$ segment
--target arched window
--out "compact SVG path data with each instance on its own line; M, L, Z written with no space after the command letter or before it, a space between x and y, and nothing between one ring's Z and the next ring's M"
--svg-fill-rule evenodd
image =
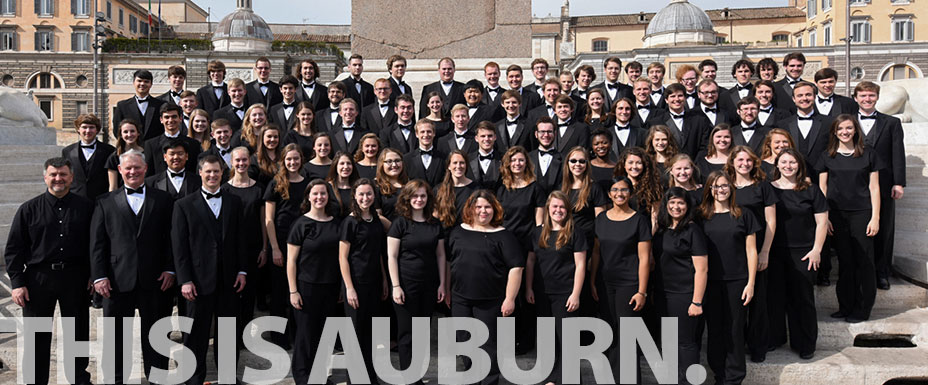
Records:
M592 45L592 51L595 52L608 52L608 39L596 39L598 40L593 40Z
M903 79L918 78L922 77L920 71L908 64L894 64L884 69L880 77L880 81L898 80Z
M28 88L33 89L56 89L61 88L61 83L59 79L52 74L47 72L43 72L36 75L32 77L28 84Z

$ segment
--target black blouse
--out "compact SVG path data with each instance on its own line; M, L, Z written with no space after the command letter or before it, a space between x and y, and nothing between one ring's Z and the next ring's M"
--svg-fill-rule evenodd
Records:
M709 260L708 279L713 280L735 280L748 278L748 272L746 246L746 236L764 230L750 210L742 209L740 217L736 218L730 213L717 213L702 221L702 226L708 241L708 254Z
M591 176L594 182L598 184L603 192L606 192L610 190L612 183L614 168L612 167L600 167L594 166L590 163L591 169Z
M392 223L388 233L388 237L400 239L400 250L397 258L400 278L400 283L404 285L409 282L423 282L437 284L439 280L439 276L436 251L439 240L445 239L440 224L436 221L418 222L402 217L397 217Z
M737 205L744 209L750 210L761 226L762 230L757 233L756 242L757 251L760 251L764 242L766 225L765 207L776 204L779 200L778 196L774 192L770 183L766 181L762 181L751 185L737 188L735 196Z
M395 188L394 193L390 195L384 195L378 185L375 190L375 206L381 210L381 215L391 221L396 220L396 213L395 208L401 188Z
M288 130L281 141L280 147L282 148L291 143L296 143L300 148L304 159L308 159L312 157L313 149L312 136L304 136L293 130Z
M883 167L876 154L870 147L865 147L862 156L856 157L836 153L835 157L830 157L827 153L819 158L815 168L820 173L828 173L827 190L827 200L831 209L848 211L859 210L870 210L871 206L869 186L870 173L880 171Z
M771 182L775 180L774 177L774 173L776 169L775 165L771 163L767 163L766 161L761 161L761 162L760 166L762 171L766 174L767 181Z
M324 222L314 220L303 215L294 222L287 241L288 244L301 246L297 267L297 276L300 281L315 284L335 284L340 282L340 271L338 255L341 226L341 221L337 218Z
M301 216L301 205L305 194L305 190L309 183L308 179L304 178L302 182L291 182L288 189L289 199L283 199L280 194L275 191L276 183L273 179L266 189L263 197L265 202L273 202L276 204L275 219L275 227L278 243L283 246L291 226L297 218ZM280 251L284 251L284 246Z
M496 195L503 209L503 226L510 231L522 242L522 246L525 251L531 250L528 242L533 229L535 226L535 213L537 208L544 206L546 199L542 190L538 187L537 183L533 182L524 187L510 190L504 186L500 186L497 190Z
M772 244L777 247L804 248L810 248L814 245L816 224L814 214L828 212L828 204L819 187L813 184L804 190L799 191L791 189L785 189L773 188L779 199L777 205L777 230Z
M370 166L362 165L355 162L354 166L357 171L360 178L365 178L369 179L373 181L376 175L376 165Z
M706 238L701 228L692 221L682 225L677 229L662 229L656 233L653 243L654 248L653 254L656 258L655 262L664 291L668 293L692 293L694 289L694 279L695 269L692 258L694 256L704 256L708 255Z
M459 225L451 230L448 241L451 251L450 263L451 269L452 292L455 296L468 300L499 300L505 297L506 287L510 269L524 266L525 259L518 241L510 231L504 229L496 232L482 232L465 229Z
M639 264L638 243L652 240L650 225L650 219L637 212L627 219L619 221L615 221L608 218L608 212L602 212L595 220L595 234L600 244L600 257L599 270L605 283L611 286L635 286L639 284L638 270Z
M575 252L585 252L588 248L585 234L574 233L563 247L556 249L555 247L559 231L551 231L546 247L538 246L542 230L542 226L537 226L531 232L531 246L536 256L534 272L533 289L546 294L572 294L576 267L574 256Z
M595 208L604 206L610 203L599 184L591 183L590 190L585 207L580 211L573 210L573 217L575 228L589 237L593 237L594 231ZM575 207L578 196L580 190L576 189L571 189L568 194L569 204L571 208ZM591 242L588 242L588 246L592 247Z
M250 157L250 165L247 172L250 178L255 180L261 184L261 185L266 186L270 184L274 177L274 174L268 174L261 170L257 158L255 154Z
M701 154L704 156L698 156L696 162L696 166L699 172L701 178L700 183L704 183L709 175L712 171L722 170L724 166L724 163L720 164L711 163L706 159L705 154Z
M348 260L353 284L380 284L382 277L381 269L382 257L386 250L386 232L376 213L372 211L372 220L369 222L354 216L347 216L342 222L340 240L351 244Z
M317 165L306 161L302 169L303 176L309 180L317 179L322 179L324 180L327 176L331 165Z
M244 228L242 233L247 234L247 242L250 249L249 252L255 255L262 250L262 228L265 224L260 220L260 216L264 209L264 202L263 198L265 190L265 186L256 181L252 186L240 188L227 183L221 186L222 192L231 194L240 198L243 204L243 211L242 224ZM249 256L250 261L255 260Z

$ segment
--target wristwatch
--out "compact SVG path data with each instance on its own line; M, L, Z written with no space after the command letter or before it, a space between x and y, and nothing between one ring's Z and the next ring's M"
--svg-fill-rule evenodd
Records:
M698 307L702 307L702 303L700 302L691 302L692 305L694 305Z

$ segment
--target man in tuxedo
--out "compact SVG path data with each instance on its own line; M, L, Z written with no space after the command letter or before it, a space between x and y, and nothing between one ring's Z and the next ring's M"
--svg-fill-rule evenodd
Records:
M495 151L496 143L496 129L492 122L485 121L478 124L476 128L476 139L478 146L477 153L470 160L468 170L470 174L468 177L474 181L478 189L486 189L490 191L496 191L500 184L500 170L502 155L500 152Z
M336 127L340 126L342 122L339 116L340 110L339 106L341 102L345 97L347 92L347 88L345 84L339 81L334 81L328 85L327 94L327 99L329 103L327 107L321 110L316 111L315 122L317 132L330 132ZM358 100L354 100L359 104Z
M775 60L769 57L765 57L758 62L756 66L756 72L760 80L767 80L771 82L775 81L779 71L779 67Z
M329 133L331 141L333 154L340 151L352 156L357 151L360 144L361 137L367 133L360 124L356 124L358 113L358 104L353 99L345 98L339 102L339 116L340 124L335 126Z
M527 116L528 112L544 103L541 97L540 98L536 92L523 92L526 90L522 87L523 77L523 71L521 66L513 64L507 67L507 82L510 86L510 90L517 92L521 97L520 115Z
M648 131L635 123L635 118L640 119L634 110L631 102L628 98L623 98L616 102L613 112L615 116L615 124L610 128L605 128L611 137L612 148L610 152L609 159L614 162L618 161L619 157L626 148L633 147L645 147ZM640 85L650 92L650 82L644 78L640 78L635 81L636 89ZM667 118L666 112L662 119L655 124L664 124Z
M634 109L630 123L633 126L648 129L654 125L662 124L666 121L667 115L667 110L654 103L651 95L652 89L652 85L649 79L644 78L640 78L632 83L634 99ZM662 97L661 102L666 104Z
M184 335L184 345L192 351L196 360L196 368L192 377L187 381L187 385L204 384L207 366L206 357L213 322L220 317L237 317L239 310L239 294L246 286L246 256L243 250L247 250L247 236L242 231L246 226L241 226L243 207L242 201L233 194L222 194L220 188L222 177L221 160L211 155L199 160L198 172L203 187L176 202L172 215L171 240L175 266L177 270L177 282L181 284L181 292L186 301L186 316L193 319L192 331ZM238 350L233 341L216 338L213 345L214 356L218 358L220 349L233 350L237 361ZM223 378L220 372L220 383L235 383L235 378Z
M394 104L397 97L404 94L412 96L412 88L402 80L405 74L407 62L403 56L399 55L392 55L386 62L388 72L390 73L389 81L391 89L390 98L390 105Z
M546 81L549 68L549 64L544 58L537 58L532 61L531 66L533 76L535 80L532 84L525 86L526 90L537 93L540 97L544 97L543 89L545 81Z
M71 162L73 179L70 191L93 201L99 196L107 192L109 187L108 172L105 166L108 158L116 150L113 146L98 141L97 136L101 127L101 120L92 114L82 114L73 122L79 137L79 141L66 147L62 151L62 157L67 159Z
M740 123L732 125L731 133L732 137L732 141L734 145L744 145L751 148L755 155L761 154L763 143L769 128L762 126L757 120L758 113L760 104L758 100L752 96L747 96L738 102L737 109ZM736 88L731 89L736 91Z
M487 86L483 92L483 103L498 109L501 103L500 97L505 90L501 88L499 82L501 74L500 65L492 61L485 64L484 69L484 75L487 82Z
M732 67L732 75L736 81L736 85L724 92L720 97L719 103L720 107L732 114L738 114L738 104L743 98L754 95L754 86L751 79L754 74L754 64L748 59L739 59Z
M877 288L887 291L890 287L889 278L891 274L892 259L894 250L895 202L903 197L906 184L906 156L904 144L904 134L900 119L876 111L876 104L879 98L880 86L872 82L865 81L856 85L853 96L859 107L858 116L866 144L874 150L884 167L879 173L880 196L881 200L879 232L874 239L874 250L877 280Z
M647 76L651 86L651 90L650 97L653 105L657 106L659 108L666 108L666 102L664 99L664 94L665 88L663 84L666 72L666 68L662 63L654 62L647 66Z
M245 83L240 79L234 78L228 81L228 92L230 99L229 104L215 111L211 116L215 119L225 119L229 121L232 128L233 132L237 132L241 129L248 107L246 104L246 90Z
M540 118L545 116L555 120L555 101L561 94L561 89L560 84L557 79L549 79L545 82L544 89L544 103L527 112L527 120L530 122L537 122Z
M147 70L136 70L133 75L133 85L135 92L134 96L118 102L113 114L113 136L118 138L119 134L118 130L121 122L125 119L132 119L139 123L140 138L146 140L157 137L163 133L164 129L158 118L160 108L163 103L161 100L151 97L150 92L153 79L153 75Z
M643 67L641 63L637 61L634 61L627 63L624 69L628 82L629 86L640 77L643 72Z
M577 117L585 116L587 109L587 104L586 99L574 94L574 90L575 80L573 75L569 72L563 72L558 77L559 82L561 85L561 93L570 96L574 101L577 108Z
M176 281L170 234L172 213L174 201L167 193L144 185L146 166L142 153L135 150L130 150L120 155L119 170L125 185L101 197L96 204L90 227L91 275L95 291L103 297L103 316L108 317L117 317L115 334L116 338L115 383L121 384L128 379L122 364L123 346L123 318L133 318L137 309L141 319L141 338L144 372L147 378L153 366L163 370L168 370L168 358L156 353L152 348L148 337L151 327L157 320L171 315L172 304L171 289Z
M158 154L162 154L162 150L164 145L169 142L177 142L184 146L186 154L191 156L192 160L185 159L186 164L180 167L192 170L195 166L195 161L201 150L201 146L199 142L186 136L180 129L180 107L174 105L166 104L161 106L160 120L165 129L163 135L146 141L144 145L144 150L149 176L162 172L168 168L163 157L159 157Z
M703 79L707 79L715 81L717 77L717 73L718 65L714 60L710 59L705 59L699 63L697 67Z
M476 127L478 123L485 121L494 122L500 119L502 115L502 111L494 106L488 105L483 102L483 95L484 85L478 80L474 79L465 84L464 96L469 116L468 130L473 131Z
M508 90L501 95L502 103L501 107L505 112L506 116L496 123L497 135L496 145L499 152L504 153L510 148L516 146L521 146L525 149L534 148L533 143L533 125L525 119L521 112L521 97L516 91Z
M256 79L246 84L246 100L245 104L246 108L258 103L263 104L268 108L281 102L283 98L280 92L278 84L270 80L271 70L271 63L268 58L262 56L257 59L254 66L254 71Z
M374 92L374 86L363 79L361 76L363 72L363 57L358 54L352 54L349 59L348 66L350 75L343 82L346 88L346 96L355 100L362 109L374 103L375 99Z
M186 70L181 65L173 65L168 68L168 77L170 85L170 90L159 96L158 99L165 103L170 103L180 105L181 93L185 92L184 88L186 77Z
M605 106L611 107L615 102L623 97L633 98L631 87L625 84L620 83L620 77L622 70L622 63L620 58L613 56L605 59L604 64L604 69L605 81L594 86L594 88L602 88L605 92Z
M758 99L759 103L758 122L761 125L768 128L778 128L778 122L788 118L791 114L786 110L775 108L773 101L776 87L773 82L766 80L760 80L754 86L754 97Z
M398 120L390 124L380 131L380 139L383 146L395 149L401 153L406 154L418 148L418 141L416 137L414 116L415 112L415 104L414 99L410 96L405 94L399 96L396 100L395 112ZM386 87L386 82L378 83Z
M434 123L427 119L421 119L416 122L415 128L417 140L419 144L418 149L410 152L404 155L403 162L407 168L406 170L410 180L417 179L421 179L427 182L431 186L436 186L443 180L445 169L445 157L441 152L436 150L433 144L434 134Z
M299 81L296 77L289 75L284 75L280 81L279 86L282 98L281 102L270 107L268 113L268 121L277 125L285 130L293 125L297 119L295 109L298 103L297 94L299 86Z
M556 147L563 157L566 157L570 150L574 147L579 146L588 149L590 148L590 130L587 124L578 119L574 119L574 111L575 105L573 100L568 95L560 94L555 101L555 114L557 121L557 125L555 134L557 146Z
M300 101L309 101L314 107L314 111L324 109L328 103L326 94L327 90L317 79L319 72L317 63L311 59L304 59L296 69L296 73L293 75L300 79L300 86L297 91L297 99Z
M445 57L439 60L438 65L440 81L428 84L423 89L420 97L419 118L420 120L429 114L429 110L427 104L427 95L433 91L438 92L443 102L443 115L448 116L452 107L465 102L463 94L464 88L464 84L454 80L455 68L455 62L449 57Z
M797 83L805 80L800 78L804 71L804 67L806 63L806 57L800 52L793 52L785 55L782 64L786 73L785 77L775 82L776 87L775 101L776 107L782 109L789 111L791 113L796 113L797 107L794 103L792 90Z
M698 152L705 150L712 126L705 114L696 110L685 111L685 88L678 83L668 85L666 90L667 94L666 100L668 105L668 118L664 123L672 132L681 152L685 153L695 160Z
M687 65L682 65L677 68L676 77L679 83L685 87L685 102L684 107L687 111L696 107L699 100L697 86L699 79L699 73L695 66Z
M587 95L592 83L596 78L595 70L592 66L584 64L577 68L573 74L576 81L577 86L578 87L571 92L571 96L585 100L587 99Z
M475 140L475 132L469 128L470 124L469 108L462 104L452 107L451 114L452 130L447 134L439 138L436 146L439 152L444 156L449 156L452 151L459 150L469 155L477 151L477 144Z
M730 124L737 123L737 116L719 107L718 100L721 92L716 82L710 79L703 79L697 86L700 102L693 111L705 115L713 127L722 124Z
M529 153L529 157L535 166L536 183L543 190L545 197L553 191L560 188L562 171L561 170L562 157L555 147L555 140L557 128L553 120L547 116L543 116L537 123L534 130L538 147Z
M212 139L210 148L199 155L198 160L208 155L213 155L223 160L223 170L232 168L231 147L231 142L232 132L230 124L226 119L215 119L211 124L211 133Z
M181 131L186 132L188 127L190 127L190 118L192 115L194 110L197 109L196 94L192 91L183 91L180 95L180 100L178 104L182 110L182 116Z
M178 139L172 139L164 144L160 152L164 162L168 168L146 178L145 184L149 187L167 192L174 200L179 199L198 190L200 187L199 179L191 175L193 172L186 171L185 167L188 162L188 154L185 143Z
M831 118L817 113L814 107L815 89L811 82L802 81L792 88L793 102L798 111L778 123L778 127L789 131L799 150L805 158L807 170L815 170L814 166L825 152L829 142ZM818 184L818 172L810 172L809 176L814 184Z
M393 108L395 101L399 99L393 95L390 80L381 78L375 81L374 90L376 101L371 105L363 109L361 117L361 124L367 131L381 133L387 131L385 128L395 123L397 119L397 115ZM411 94L407 93L401 95L407 95L411 98Z
M815 100L815 108L818 113L834 118L841 114L855 114L859 109L858 104L852 99L848 97L834 93L838 75L834 69L828 68L823 68L815 73L814 78L817 90L817 96Z
M211 60L208 65L208 74L210 83L198 89L196 93L197 105L202 109L208 112L212 118L214 112L225 106L229 105L231 101L225 81L226 69L224 63L218 60Z

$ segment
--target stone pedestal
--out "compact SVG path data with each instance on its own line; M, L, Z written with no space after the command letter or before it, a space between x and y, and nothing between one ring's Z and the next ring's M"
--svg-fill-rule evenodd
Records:
M897 273L923 284L928 284L928 168L926 164L928 160L928 122L919 123L904 123L906 158L906 185L904 197L896 202L896 212L894 258L893 267Z

